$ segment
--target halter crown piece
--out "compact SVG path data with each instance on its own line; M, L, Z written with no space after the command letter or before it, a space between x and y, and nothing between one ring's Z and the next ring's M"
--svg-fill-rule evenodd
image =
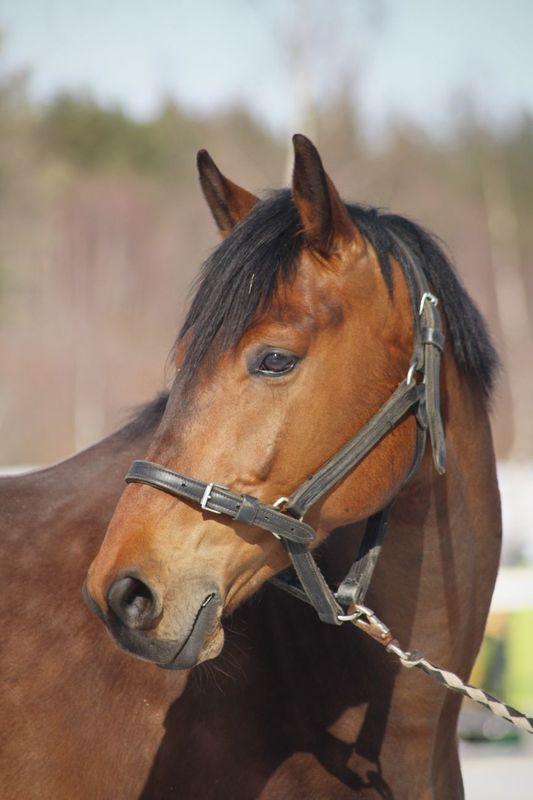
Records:
M315 532L303 519L306 512L322 496L340 483L393 428L409 413L414 413L418 422L414 460L405 482L417 471L425 448L428 429L435 467L441 475L445 470L445 440L440 408L440 363L444 340L437 299L431 292L425 275L396 236L394 241L402 251L409 269L407 275L409 285L416 298L414 309L414 350L408 374L380 409L351 439L287 497L280 498L273 504L262 503L257 497L235 492L214 482L206 483L147 461L134 461L125 478L127 483L142 483L196 503L206 511L227 516L235 520L267 530L283 542L294 568L271 579L275 585L312 605L323 622L336 625L354 618L346 610L362 603L367 592L386 532L391 503L368 519L365 532L356 559L335 593L331 590L309 550L309 544L315 539Z

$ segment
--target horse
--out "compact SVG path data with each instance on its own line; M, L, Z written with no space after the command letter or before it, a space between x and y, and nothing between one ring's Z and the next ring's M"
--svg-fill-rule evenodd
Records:
M176 701L160 751L175 758L162 796L217 798L458 798L463 796L456 732L460 698L403 669L373 640L340 621L354 617L349 607L333 613L337 600L324 581L339 582L362 538L365 521L388 515L387 535L365 600L404 645L421 651L466 679L481 643L500 555L501 516L488 409L498 361L484 322L437 241L417 224L398 215L343 201L311 141L296 134L292 187L259 198L225 177L204 150L198 156L201 187L223 239L205 263L197 290L174 348L176 373L162 419L141 462L135 462L85 583L84 597L121 649L170 673L184 669L193 676L227 656L231 664L218 701L184 708ZM429 401L408 405L338 480L327 480L310 508L294 514L294 497L326 475L355 434L370 430L400 391ZM329 605L323 608L305 585L299 589L320 613L272 584L293 563L301 581L310 575ZM434 323L419 325L438 301L443 317L443 336ZM421 334L428 353L425 373L412 348ZM432 447L420 446L420 430L429 426ZM442 349L440 385L437 367Z

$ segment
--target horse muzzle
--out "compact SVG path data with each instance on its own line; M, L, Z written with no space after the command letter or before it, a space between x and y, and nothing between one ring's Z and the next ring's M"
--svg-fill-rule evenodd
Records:
M112 583L107 592L107 609L103 610L92 596L86 580L82 590L83 599L90 610L103 622L114 641L125 651L143 660L152 662L164 669L189 669L203 661L217 656L222 648L223 634L219 621L222 609L221 597L215 587L205 586L195 600L189 597L184 610L179 617L179 624L175 625L177 634L171 638L163 638L157 635L158 624L164 613L163 605L153 592L138 578L127 576Z

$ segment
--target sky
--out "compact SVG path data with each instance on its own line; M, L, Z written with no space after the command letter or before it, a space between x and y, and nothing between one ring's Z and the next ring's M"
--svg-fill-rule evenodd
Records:
M383 131L393 116L411 118L436 132L448 129L457 113L459 98L467 96L478 111L503 125L525 109L533 112L533 0L279 0L15 0L0 0L0 28L5 36L0 57L0 72L26 67L31 69L30 92L35 99L46 100L62 89L86 90L105 103L121 103L138 118L150 117L164 97L174 97L190 108L205 110L243 102L275 130L288 133L299 120L294 97L329 98L344 84L353 92L369 130Z

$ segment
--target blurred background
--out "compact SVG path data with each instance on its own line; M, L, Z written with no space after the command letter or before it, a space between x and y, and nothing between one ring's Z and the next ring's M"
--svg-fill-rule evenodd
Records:
M133 405L151 398L169 379L166 360L200 265L218 239L200 193L195 172L195 151L205 146L227 176L256 193L288 183L291 133L306 132L318 145L328 169L346 199L382 206L414 218L443 238L462 278L487 319L504 364L492 412L506 527L504 565L478 678L533 712L533 677L519 666L532 654L523 643L533 635L533 531L526 528L533 515L533 374L533 5L527 0L410 0L409 4L383 0L236 0L191 2L132 0L2 0L0 14L0 465L41 465L64 457L116 429ZM466 718L464 736L501 739L484 720ZM512 738L513 748L528 747Z

